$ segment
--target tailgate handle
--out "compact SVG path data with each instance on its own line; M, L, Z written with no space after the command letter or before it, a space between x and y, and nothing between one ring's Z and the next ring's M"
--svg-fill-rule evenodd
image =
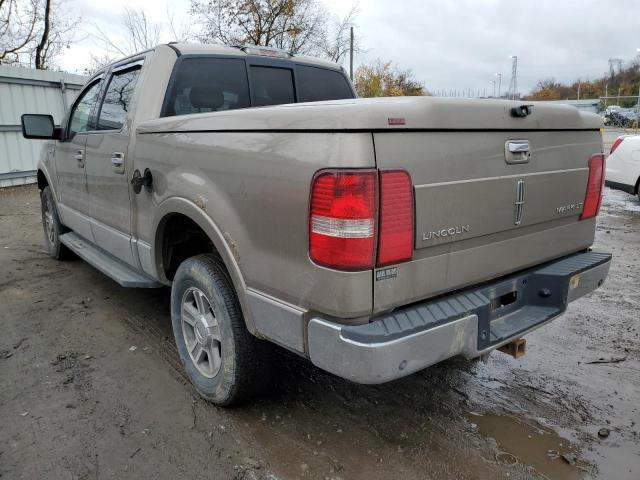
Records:
M528 140L510 140L505 143L505 159L508 164L517 164L528 163L531 157L530 144Z

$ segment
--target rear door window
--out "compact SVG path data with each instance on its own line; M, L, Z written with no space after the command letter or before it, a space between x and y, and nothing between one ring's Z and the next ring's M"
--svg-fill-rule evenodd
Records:
M254 101L254 106L263 106L295 103L295 92L293 82L293 74L291 69L259 66L250 66Z
M303 66L297 65L297 77L300 102L310 102L332 100L347 99L355 97L346 79L342 73L337 71L308 66Z
M180 62L167 97L164 109L164 116L169 116L237 109L251 106L245 62L241 59L227 58L186 58Z
M135 66L137 67L113 73L101 107L97 126L97 130L120 130L123 126L131 106L131 103L134 91L140 71L141 66Z

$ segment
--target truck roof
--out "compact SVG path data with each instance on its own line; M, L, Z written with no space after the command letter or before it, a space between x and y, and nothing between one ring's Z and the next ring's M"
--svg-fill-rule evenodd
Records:
M272 50L277 50L270 47L265 47L249 45L239 47L216 44L177 43L171 43L170 46L183 54L205 55L210 54L218 55L249 56L255 56L242 50L245 47L268 48ZM310 56L293 54L288 60L301 63L339 70L342 68L339 64L326 60Z

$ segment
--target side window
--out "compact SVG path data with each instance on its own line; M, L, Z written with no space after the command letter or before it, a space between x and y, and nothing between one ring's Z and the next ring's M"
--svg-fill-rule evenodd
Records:
M310 102L330 100L349 99L355 97L345 77L341 72L322 68L297 65L297 77L300 101L303 102Z
M262 106L295 103L295 94L294 90L292 70L283 68L266 67L258 66L251 66L252 83L254 92L254 106Z
M133 68L116 72L112 75L101 106L97 126L97 130L119 130L123 126L130 108L131 102L136 84L140 73L140 65Z
M246 68L244 60L231 58L186 58L179 63L166 98L162 116L168 116L246 108L251 106Z
M74 137L77 133L87 131L89 123L91 112L96 102L100 89L101 81L98 80L91 86L81 94L81 96L75 105L70 117L68 138Z

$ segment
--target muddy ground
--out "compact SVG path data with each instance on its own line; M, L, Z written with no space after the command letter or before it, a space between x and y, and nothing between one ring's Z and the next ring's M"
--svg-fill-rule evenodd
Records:
M0 474L1 478L91 479L105 478L210 479L388 479L575 478L640 479L640 223L640 205L635 197L609 190L598 225L596 246L615 254L609 279L601 289L572 305L567 315L527 337L527 355L518 361L496 352L484 363L473 364L454 359L397 382L377 387L359 386L321 372L302 359L283 353L278 358L279 374L264 397L234 409L219 409L198 399L184 378L170 337L169 290L126 290L78 259L62 263L49 259L43 248L38 195L34 186L0 190Z

